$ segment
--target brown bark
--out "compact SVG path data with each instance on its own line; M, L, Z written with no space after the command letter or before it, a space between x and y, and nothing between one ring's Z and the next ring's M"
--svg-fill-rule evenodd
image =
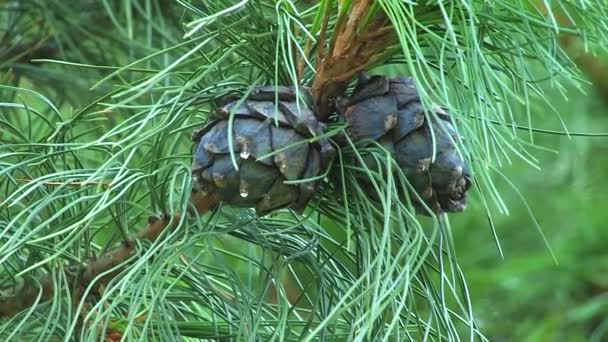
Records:
M350 12L337 21L327 53L318 58L316 75L312 87L312 92L315 99L320 120L326 120L331 110L330 100L342 94L352 78L370 66L376 56L395 43L394 31L390 29L390 23L383 13L379 13L363 32L359 29L373 2L369 0L354 0ZM326 30L322 29L321 35L323 38ZM317 48L323 50L322 44Z
M581 37L568 33L561 33L558 38L558 42L567 55L568 54L593 85L596 91L604 103L608 104L608 64L599 57L588 52L584 51L580 48ZM561 9L550 9L558 24L567 27L574 27L576 24L572 22L570 17L564 13ZM543 9L545 13L550 10L546 7L546 3L538 1L538 7Z
M180 214L176 213L173 217L167 216L160 218L150 217L145 227L133 237L125 241L117 247L79 267L77 272L67 270L69 284L74 284L72 291L76 302L80 301L81 296L95 278L117 266L124 263L136 253L137 241L154 241L168 228L173 228L180 220ZM0 297L0 319L11 317L37 303L42 303L52 299L55 289L53 285L52 275L47 275L37 283L26 283L11 296ZM192 192L191 201L194 209L191 213L197 212L201 214L207 212L215 207L217 200L209 195L204 196L199 192ZM125 268L120 268L102 277L94 285L94 290L98 291L121 272Z

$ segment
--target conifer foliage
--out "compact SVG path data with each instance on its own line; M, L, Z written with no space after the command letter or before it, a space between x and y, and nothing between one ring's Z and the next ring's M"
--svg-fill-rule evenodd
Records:
M503 165L516 157L538 167L531 151L536 114L529 104L545 100L537 80L577 83L577 70L556 42L560 34L576 37L592 52L608 47L608 7L604 0L531 1L275 0L168 1L160 0L106 0L100 1L0 0L0 340L217 340L370 341L487 339L478 325L452 240L448 212L463 211L466 202L485 208L489 219L508 210L493 182Z

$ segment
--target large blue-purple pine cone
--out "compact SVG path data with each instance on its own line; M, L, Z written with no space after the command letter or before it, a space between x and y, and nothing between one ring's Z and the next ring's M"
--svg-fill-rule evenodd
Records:
M362 141L368 138L370 142L376 141L391 152L412 186L425 204L435 213L452 212L462 212L466 207L466 194L471 185L471 175L466 163L458 152L455 144L459 139L450 116L440 108L433 109L433 113L425 114L414 81L410 78L389 78L385 76L369 76L362 74L352 94L348 99L339 102L338 110L347 126L347 132L353 141ZM417 196L411 196L417 207L421 207ZM435 158L433 161L433 140L436 148Z
M193 173L197 180L199 191L215 195L217 199L230 206L249 208L255 208L259 215L263 215L273 210L288 207L301 211L314 195L318 186L318 180L314 179L325 169L333 156L333 150L327 139L321 139L309 144L308 139L322 134L326 126L319 122L304 97L296 102L296 94L291 87L258 87L243 101L235 100L228 103L216 111L214 120L193 135L197 146L192 167ZM232 142L229 143L229 118L233 114L232 129ZM238 169L234 166L229 147L232 143L233 153ZM287 184L286 181L308 180L300 183ZM300 87L300 93L305 94L305 89Z

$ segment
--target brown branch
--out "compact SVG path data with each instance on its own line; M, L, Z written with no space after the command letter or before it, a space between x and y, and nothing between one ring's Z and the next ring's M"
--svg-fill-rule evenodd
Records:
M561 33L558 37L558 41L564 52L570 56L582 72L586 75L588 79L593 85L601 100L608 105L608 64L596 56L584 50L579 46L582 39L578 36L570 33ZM575 27L576 23L572 22L571 18L563 12L561 8L555 8L551 9L547 8L545 2L537 1L537 6L546 14L551 11L558 24L565 27Z
M367 27L361 32L360 27L372 4L372 0L354 0L348 13L338 19L329 46L328 51L321 60L317 60L317 67L316 74L312 87L312 93L317 106L319 120L326 120L331 110L330 103L331 99L342 94L351 79L359 73L367 68L374 62L374 58L396 42L394 33L383 12L379 13ZM318 48L323 49L322 44Z
M338 29L333 50L329 53L331 58L339 57L343 52L352 50L352 46L358 45L358 32L360 24L371 5L371 0L360 0L358 1L353 1L351 10L346 21L342 21L342 25Z
M97 258L79 267L79 272L70 272L70 267L66 268L69 284L74 284L74 298L77 303L95 278L122 264L136 254L137 241L154 241L168 228L174 228L180 219L180 214L176 213L173 217L166 216L161 218L150 217L144 228L133 237L125 241L119 246ZM24 310L36 304L37 298L40 297L39 303L51 300L56 290L53 285L53 277L49 274L40 281L38 286L34 284L25 284L12 295L0 298L0 319L11 317ZM217 203L216 198L210 195L203 195L195 190L189 199L194 209L189 213L193 214L197 212L201 214L213 209ZM94 284L94 291L100 292L103 287L123 270L125 266L105 275Z
M600 57L584 51L578 46L580 42L580 38L570 34L561 34L558 41L563 50L571 57L578 67L587 77L587 78L592 84L600 99L604 101L605 104L608 104L608 63L602 61ZM573 25L568 21L567 21L568 25ZM558 20L561 16L557 16Z
M329 11L330 1L327 1L323 8L323 17L318 37L315 46L317 52L316 61L315 61L317 65L320 65L320 61L323 59L324 45L328 25L330 10ZM303 53L301 57L298 61L297 66L298 81L301 83L303 77L304 71L306 64L306 59L309 55L311 51L313 39L307 38Z

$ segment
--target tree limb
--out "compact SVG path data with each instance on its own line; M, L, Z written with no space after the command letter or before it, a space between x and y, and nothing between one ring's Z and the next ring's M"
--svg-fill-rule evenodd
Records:
M312 93L317 105L319 120L326 120L331 110L330 99L342 94L351 79L359 73L370 66L376 56L390 46L395 43L394 30L390 29L390 24L383 13L379 13L364 30L360 31L361 24L364 20L372 4L372 0L359 0L353 2L349 13L339 18L333 33L327 54L317 60L317 67L316 74L312 87ZM319 49L324 48L320 45Z
M68 283L74 285L72 291L77 302L96 277L125 262L135 254L138 240L154 241L168 228L174 228L180 219L180 214L176 213L173 217L165 216L160 218L150 217L145 227L133 237L125 241L115 248L79 267L79 272L70 272L68 267L66 272L69 276ZM28 308L38 303L46 302L52 299L55 292L52 275L48 274L36 284L30 283L25 284L12 295L0 297L0 319L11 317ZM203 196L199 191L193 191L190 201L193 208L190 213L198 212L200 215L214 208L217 202L216 198L209 195ZM116 276L125 268L123 267L106 275L93 286L97 290Z

